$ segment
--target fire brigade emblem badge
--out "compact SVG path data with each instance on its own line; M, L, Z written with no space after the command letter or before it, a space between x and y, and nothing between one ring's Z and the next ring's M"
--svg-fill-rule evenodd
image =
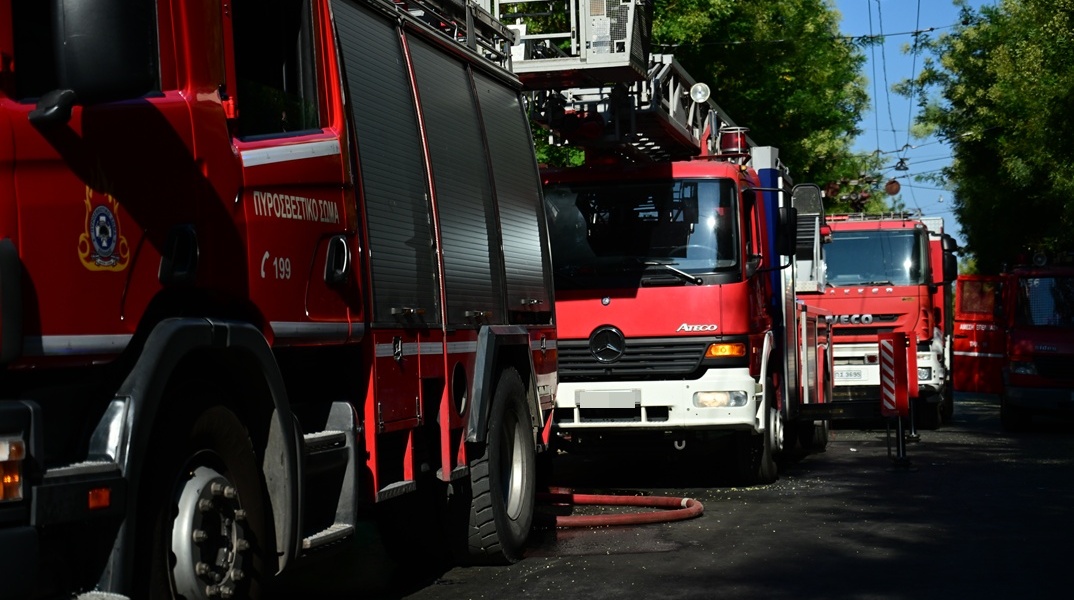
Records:
M85 232L80 235L78 249L81 262L88 269L94 271L123 271L127 266L130 258L128 243L121 234L117 217L118 203L111 195L96 193L87 185L85 199L86 217Z

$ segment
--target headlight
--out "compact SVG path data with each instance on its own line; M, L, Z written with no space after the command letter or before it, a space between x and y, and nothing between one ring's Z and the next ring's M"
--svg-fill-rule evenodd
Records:
M919 381L923 381L931 379L932 373L932 367L918 367L917 372L917 376Z
M1038 373L1034 363L1027 361L1010 361L1010 367L1011 373L1021 375L1037 375Z
M693 398L694 407L741 407L746 405L747 401L747 394L743 391L706 391L694 393Z

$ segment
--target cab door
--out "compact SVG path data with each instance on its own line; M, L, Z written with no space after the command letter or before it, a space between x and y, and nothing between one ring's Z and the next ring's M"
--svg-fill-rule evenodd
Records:
M956 282L954 325L953 370L953 382L955 391L986 394L999 394L1002 390L1002 370L1006 361L1006 332L998 317L1003 279L996 276L974 275L961 275Z
M339 343L363 333L350 327L361 319L361 308L352 259L356 251L356 212L348 143L334 67L330 20L323 4L312 0L239 0L223 3L227 73L222 102L229 108L234 148L242 163L241 205L245 212L250 296L268 320L277 345Z

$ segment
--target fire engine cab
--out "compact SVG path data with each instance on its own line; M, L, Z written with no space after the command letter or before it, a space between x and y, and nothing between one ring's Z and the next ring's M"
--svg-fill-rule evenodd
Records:
M830 394L831 363L825 314L806 302L808 294L819 295L823 207L817 187L800 187L792 200L792 180L775 147L757 146L711 98L708 88L685 72L672 55L648 54L651 5L645 2L605 3L569 2L570 18L533 23L533 11L522 2L499 1L497 15L522 34L514 52L515 69L530 93L536 119L550 131L553 143L584 149L585 165L542 170L554 261L560 359L560 384L554 419L555 441L567 451L658 442L665 452L697 447L709 449L726 440L723 457L742 482L767 483L778 478L776 459L799 438L812 447L827 442L826 423L800 414L801 406L826 403Z

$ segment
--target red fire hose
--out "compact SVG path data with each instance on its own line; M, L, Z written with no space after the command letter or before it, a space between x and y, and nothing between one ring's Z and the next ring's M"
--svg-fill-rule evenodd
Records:
M571 492L550 492L537 494L538 500L560 506L590 505L599 506L623 506L671 509L665 510L599 515L555 515L555 527L587 527L647 524L683 520L700 516L703 511L703 504L691 498L586 494L578 494Z

